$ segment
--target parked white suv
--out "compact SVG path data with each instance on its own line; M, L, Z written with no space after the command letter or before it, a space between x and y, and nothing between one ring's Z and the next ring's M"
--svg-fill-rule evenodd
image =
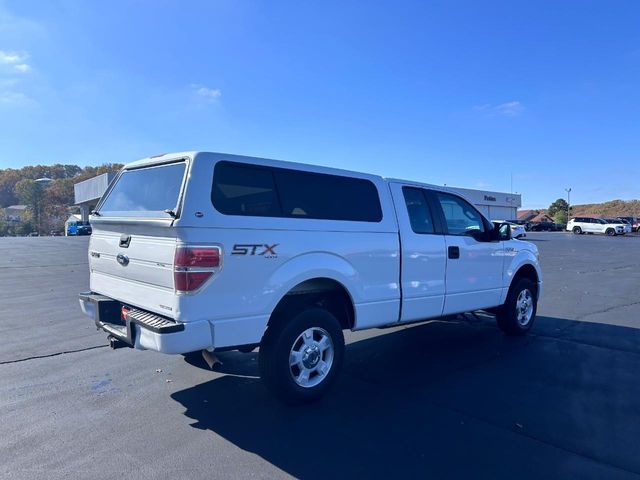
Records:
M128 346L174 354L202 351L206 358L217 348L250 351L259 345L259 367L268 388L287 403L309 401L320 397L333 382L344 357L344 329L359 330L433 319L481 309L495 311L498 325L507 335L524 335L533 325L542 282L536 245L511 239L509 225L494 226L465 199L441 187L321 167L224 154L191 152L148 158L125 166L111 185L92 215L93 234L89 243L90 291L80 295L81 308L108 335L112 347Z
M575 233L573 234L595 233L599 233L613 236L625 233L623 224L619 223L610 223L603 219L588 217L578 217L570 219L565 230Z

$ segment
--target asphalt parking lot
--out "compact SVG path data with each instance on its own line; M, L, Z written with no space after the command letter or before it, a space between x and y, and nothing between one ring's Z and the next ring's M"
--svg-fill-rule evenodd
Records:
M319 403L301 408L284 408L268 395L257 377L257 354L223 353L221 371L209 372L199 362L175 356L106 347L106 338L79 311L76 293L88 289L87 238L0 238L0 478L114 478L417 478L636 478L640 470L640 237L577 236L560 233L530 233L529 238L539 246L545 278L544 294L531 336L514 339L503 336L488 316L385 330L349 333L344 371L334 391Z

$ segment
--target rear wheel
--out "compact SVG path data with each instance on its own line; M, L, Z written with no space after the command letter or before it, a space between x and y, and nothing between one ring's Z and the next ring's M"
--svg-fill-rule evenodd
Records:
M537 303L536 286L533 281L527 278L521 278L512 286L507 296L505 303L497 310L496 319L499 327L506 335L524 335L530 330L534 322L537 310Z
M572 232L575 234L581 234L582 232L581 228L577 226L575 227L573 227Z
M344 338L341 326L337 319L328 311L318 308L312 308L298 313L291 318L277 318L267 329L260 347L259 362L261 376L268 390L285 403L292 404L313 402L323 396L335 380L342 363L344 352Z

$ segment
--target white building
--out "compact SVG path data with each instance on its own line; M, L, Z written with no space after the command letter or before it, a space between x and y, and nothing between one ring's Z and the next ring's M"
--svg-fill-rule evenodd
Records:
M28 207L27 205L13 205L5 208L5 221L10 222L19 223L23 221Z
M453 187L446 187L451 190L462 195L472 203L490 220L510 220L517 219L517 211L522 202L520 194L488 191Z

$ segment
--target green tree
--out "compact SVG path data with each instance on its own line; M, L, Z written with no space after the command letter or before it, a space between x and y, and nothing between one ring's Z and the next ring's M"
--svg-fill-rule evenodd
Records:
M560 224L566 224L568 219L566 210L560 210L553 216L555 223Z
M566 213L568 208L568 204L567 201L561 198L559 198L551 204L548 209L547 214L552 217L554 217L559 211L563 211Z

